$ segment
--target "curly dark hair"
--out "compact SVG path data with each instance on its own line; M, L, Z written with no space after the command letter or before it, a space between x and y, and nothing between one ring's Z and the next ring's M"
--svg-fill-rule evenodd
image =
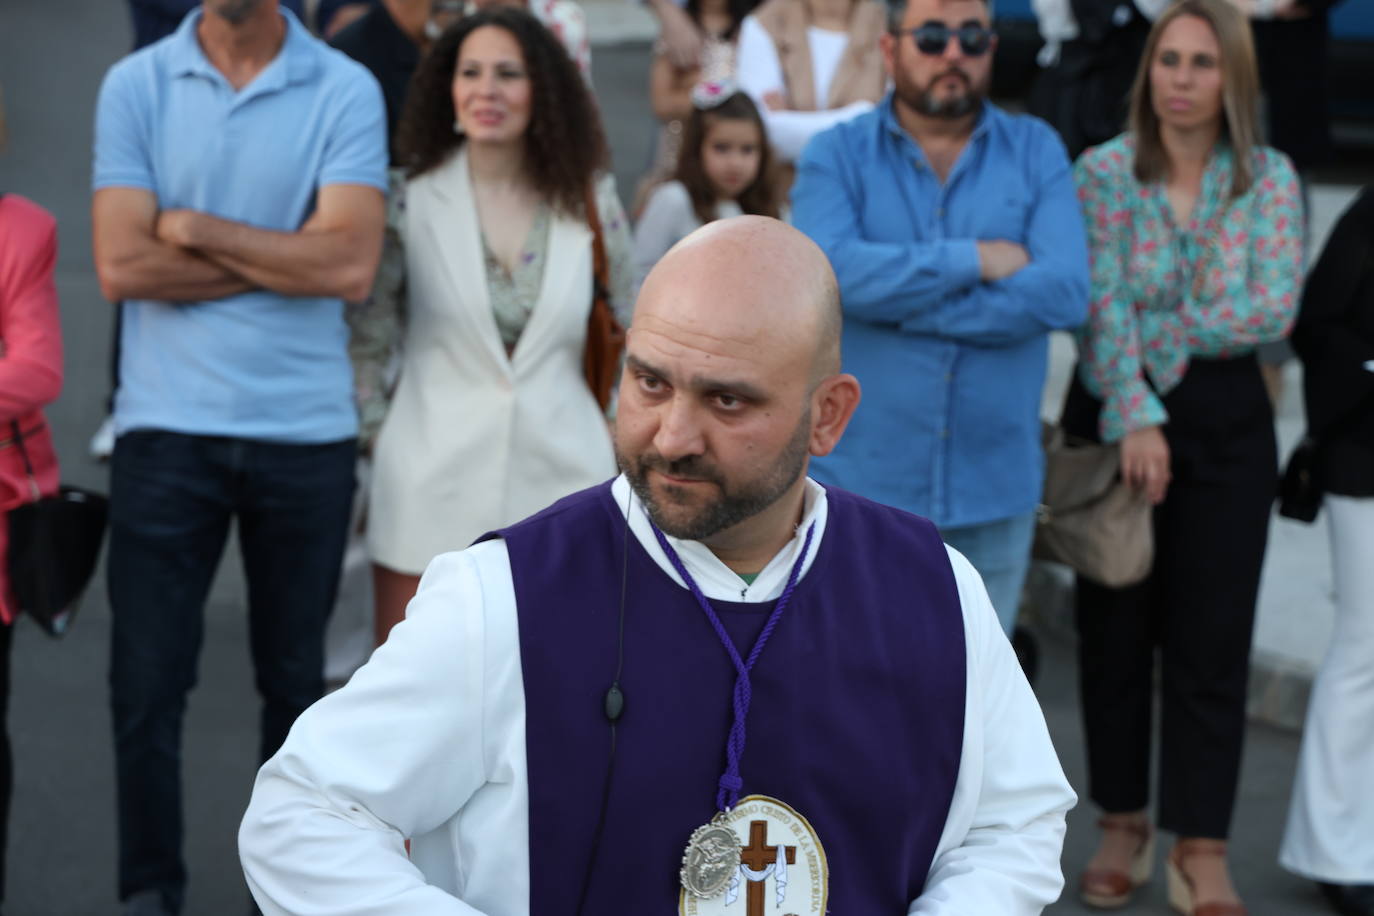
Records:
M594 174L608 162L607 147L598 108L579 71L560 41L530 13L520 8L502 7L470 14L452 25L438 38L413 75L397 131L396 147L399 161L411 179L439 167L466 139L453 131L455 112L451 89L460 50L467 37L481 27L492 26L507 30L520 46L532 88L531 120L526 135L527 172L536 190L556 208L570 214L582 214Z
M694 212L703 223L716 220L717 195L705 170L702 148L708 131L716 122L726 120L744 120L754 123L758 129L761 146L759 169L754 179L736 199L743 213L778 218L780 210L777 194L777 181L773 173L772 156L765 126L757 107L747 94L737 91L715 107L705 110L695 108L685 124L675 178L686 188L692 203Z

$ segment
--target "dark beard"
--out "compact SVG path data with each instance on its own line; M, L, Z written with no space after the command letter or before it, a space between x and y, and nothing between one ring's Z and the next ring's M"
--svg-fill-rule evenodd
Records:
M736 487L730 486L716 467L693 455L669 462L652 450L632 460L617 450L617 463L657 528L678 539L700 541L751 518L773 505L796 481L801 474L808 456L811 428L809 407L791 438L766 476ZM721 495L689 517L675 519L669 516L649 485L647 475L653 469L673 476L709 481L719 489ZM679 502L685 494L677 487L665 487L668 501Z
M896 94L905 105L919 113L931 117L952 120L962 118L979 110L984 102L984 92L975 90L968 78L960 71L947 71L931 80L925 88L917 88L900 81L896 84ZM934 85L952 73L964 82L966 92L959 97L942 100L937 98L933 90Z

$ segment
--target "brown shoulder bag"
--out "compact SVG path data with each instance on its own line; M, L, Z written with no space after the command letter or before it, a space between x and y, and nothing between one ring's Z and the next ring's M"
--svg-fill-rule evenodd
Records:
M589 186L586 193L586 218L593 235L593 300L589 315L583 362L586 381L603 411L607 409L620 368L620 363L625 344L625 331L618 321L610 304L609 266L596 201L594 186Z

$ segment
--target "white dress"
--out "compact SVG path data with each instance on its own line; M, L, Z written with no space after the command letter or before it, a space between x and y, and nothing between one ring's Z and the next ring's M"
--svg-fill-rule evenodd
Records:
M583 221L560 215L552 217L540 294L513 352L508 356L490 303L482 239L465 152L460 150L450 161L407 183L399 226L404 258L406 323L399 381L376 441L367 528L368 553L374 562L399 572L419 575L436 555L465 547L485 532L521 520L564 495L605 480L616 472L607 421L583 377L582 359L592 295L591 231ZM612 186L602 181L599 203L608 250L612 235L629 233Z

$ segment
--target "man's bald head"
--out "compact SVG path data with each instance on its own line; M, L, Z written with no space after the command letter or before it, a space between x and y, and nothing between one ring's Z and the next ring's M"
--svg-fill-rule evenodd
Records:
M839 373L840 314L836 281L823 252L802 234L776 220L750 216L714 222L687 237L664 256L643 284L629 336L614 438L618 463L656 525L676 537L703 541L745 572L757 571L787 538L801 515L809 457L830 454L861 397L856 379Z
M711 222L681 240L655 266L642 287L634 318L635 327L666 321L685 330L733 340L739 347L762 358L806 355L811 384L840 371L841 309L837 282L826 256L810 238L779 220L757 216L743 216Z

